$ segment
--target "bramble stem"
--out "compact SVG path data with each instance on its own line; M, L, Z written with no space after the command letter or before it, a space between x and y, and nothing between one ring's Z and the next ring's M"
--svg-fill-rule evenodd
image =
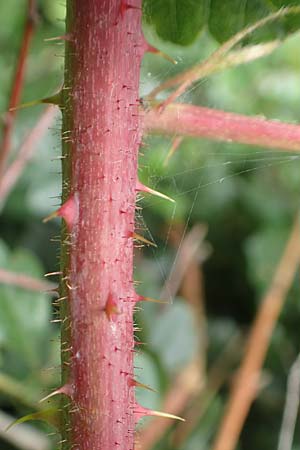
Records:
M63 206L58 213L67 221L68 229L64 226L62 241L62 264L61 295L68 298L62 301L61 315L63 324L62 337L63 380L64 386L60 391L71 397L64 403L65 407L63 449L90 450L133 450L135 402L133 376L133 310L135 294L133 286L133 242L137 173L137 160L141 131L138 94L139 86L140 64L143 52L143 43L141 31L141 0L131 0L130 5L120 0L67 0L67 33L70 37L66 44L65 84L63 91Z
M300 126L283 122L267 120L257 117L246 116L203 107L186 104L174 103L168 106L164 111L160 111L155 107L145 114L145 128L150 132L174 135L200 137L215 140L234 142L289 151L300 151Z

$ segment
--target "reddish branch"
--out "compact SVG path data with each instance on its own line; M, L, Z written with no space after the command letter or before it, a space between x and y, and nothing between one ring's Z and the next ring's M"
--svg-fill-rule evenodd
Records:
M10 111L10 109L15 107L19 104L23 84L27 58L30 44L31 42L37 19L36 4L36 0L28 0L27 16L21 46L19 53L11 90L8 106L8 111L5 116L4 121L2 139L0 146L0 177L4 170L8 155L10 150L11 140L16 111Z
M298 218L294 224L292 231L276 271L270 287L263 299L255 321L250 334L244 358L235 380L229 400L221 425L220 429L213 446L213 450L234 450L238 442L239 436L251 405L256 396L258 391L261 371L274 328L282 308L289 289L293 281L300 259L300 224Z
M42 137L47 131L51 123L52 123L57 112L55 106L48 106L41 116L33 129L28 133L23 142L15 159L7 169L0 180L0 208L3 207L7 197L15 185L23 171L28 161L32 156L37 145Z
M0 269L0 284L5 284L14 286L22 288L31 291L36 291L40 292L47 291L53 291L56 295L55 291L56 285L50 282L43 281L36 278L19 273L17 273L2 269Z
M145 113L145 128L150 132L173 135L175 134L199 137L215 140L234 142L284 150L296 151L300 151L300 126L292 124L252 117L186 104L175 103L168 106L164 111L154 108Z

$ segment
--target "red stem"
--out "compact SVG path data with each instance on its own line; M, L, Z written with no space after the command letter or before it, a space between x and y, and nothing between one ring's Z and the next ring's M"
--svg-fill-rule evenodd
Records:
M26 64L29 48L35 27L37 17L36 8L36 0L28 0L27 17L23 35L21 47L19 53L12 86L8 107L8 111L6 114L3 128L2 141L0 147L0 177L4 170L6 161L10 150L10 144L13 127L16 114L16 111L10 111L10 109L16 107L19 102L23 85Z
M193 105L175 103L170 105L162 112L155 108L145 114L145 126L147 130L155 133L185 135L199 137L216 140L235 142L283 150L300 151L300 126L291 124L240 115Z
M60 391L72 398L69 410L70 432L63 435L64 448L82 450L133 450L134 416L135 402L133 376L133 309L136 296L133 285L133 243L138 151L141 134L138 93L139 87L140 63L143 51L141 28L141 0L131 0L130 5L120 0L68 0L67 5L67 32L71 37L67 44L63 116L64 159L63 164L64 206L58 211L68 225L69 237L63 240L62 257L63 261L62 294L68 296L67 305L62 307L63 325L68 322L71 331L63 331L62 351L72 347L63 378L69 377Z

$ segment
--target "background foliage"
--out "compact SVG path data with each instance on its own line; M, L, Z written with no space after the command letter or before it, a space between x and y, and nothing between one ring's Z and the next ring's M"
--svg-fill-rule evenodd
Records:
M185 297L182 285L171 306L146 305L137 315L141 341L147 342L137 356L137 373L140 380L157 390L157 394L147 391L139 391L140 400L144 405L158 409L175 377L201 351L203 379L220 357L224 364L219 374L221 387L214 391L213 384L202 393L202 402L208 397L204 410L196 408L194 428L188 433L174 425L157 445L157 449L199 450L209 448L223 413L234 370L240 360L242 346L262 296L269 284L299 206L299 158L293 154L229 143L218 143L185 138L166 168L164 161L171 144L170 138L147 137L140 158L140 177L153 187L167 193L176 200L176 206L147 198L142 201L143 211L136 217L147 238L154 239L159 248L137 249L135 279L140 281L139 291L152 297L158 297L169 273L180 256L177 250L180 242L196 224L205 224L208 228L206 242L197 257L197 282L204 291L198 303L205 304L206 313L196 318L197 310ZM41 408L36 402L59 383L59 330L57 324L49 324L56 314L47 293L36 293L0 284L0 409L14 419ZM60 162L55 159L60 153L59 133L60 115L45 137L40 141L36 152L1 212L0 225L0 267L42 279L45 272L58 270L59 237L59 221L42 224L41 220L59 204L60 186ZM184 101L236 112L295 122L300 122L299 99L300 89L299 35L295 34L270 56L250 64L216 74L196 85L183 97ZM277 445L286 391L287 374L299 351L299 283L297 279L287 300L274 334L265 365L261 391L251 410L239 444L240 449L274 449ZM223 41L239 20L238 16L230 13L227 29L216 26L213 18L220 13L220 1L211 2L213 14L208 23L209 32L204 25L202 9L204 2L190 2L190 8L198 11L181 18L189 23L180 33L180 22L170 15L169 27L160 27L160 19L165 16L161 3L167 8L169 2L144 2L152 18L145 21L145 32L152 44L156 45L178 61L176 67L155 55L147 55L143 63L141 78L141 95L145 96L161 80L201 60L217 47L216 37ZM63 34L64 8L60 1L42 0L39 5L40 20L29 55L23 101L50 96L61 85L63 73L63 46L43 39ZM26 2L19 0L0 3L0 44L2 57L0 61L0 111L5 112L17 52L21 38ZM13 156L44 108L37 106L19 112L13 138ZM5 450L13 449L0 429L1 447ZM52 429L34 422L33 428L50 434ZM266 8L281 6L281 1L265 2ZM184 47L163 41L159 37L190 45ZM249 8L253 2L246 2L250 15L260 9ZM226 354L223 349L232 341L232 350ZM151 4L156 11L156 4L160 12L158 17L151 12ZM294 449L299 448L300 442L296 434Z

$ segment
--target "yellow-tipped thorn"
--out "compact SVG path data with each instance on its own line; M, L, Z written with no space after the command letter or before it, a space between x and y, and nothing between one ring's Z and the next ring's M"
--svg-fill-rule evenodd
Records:
M43 103L43 100L41 99L37 100L35 100L21 104L15 107L10 108L9 110L10 112L18 110L27 108L28 107L35 106Z
M178 420L184 422L185 422L185 419L175 415L158 411L152 410L151 411L149 415L160 417L172 419Z
M161 51L158 51L157 54L158 55L162 57L168 61L175 65L177 65L178 62L173 58L169 55Z
M60 91L50 96L45 98L41 100L41 103L46 104L52 104L58 106L60 106L62 102L62 92Z
M44 39L45 42L57 41L61 41L61 40L65 41L69 41L71 40L71 36L70 34L66 34L64 35L63 35L47 38Z
M21 104L15 107L9 109L10 112L18 110L23 109L41 104L53 104L59 106L60 106L61 102L61 92L59 92L51 96L41 99L35 100Z
M175 200L160 192L150 188L149 187L142 184L143 183L138 182L136 187L137 191L140 191L148 193L161 198L169 201L173 203L175 203Z
M162 57L175 65L177 64L177 61L173 58L167 54L148 44L146 50L151 53L156 54Z
M150 188L149 189L148 187L146 192L147 192L151 194L161 198L169 201L173 203L175 203L175 200L164 194L158 191L156 191Z
M39 403L41 403L57 395L63 394L71 398L72 398L73 394L73 388L70 384L66 384L61 387L57 389L40 400L39 399Z
M60 271L54 271L56 272L51 272L44 274L44 277L47 277L60 275L63 273Z
M57 395L61 394L62 393L58 391L60 390L57 390L51 393L39 400L39 403L41 403Z
M132 386L135 386L136 387L145 389L155 393L157 393L157 391L149 386L145 384L139 382L133 379L132 382Z
M59 215L58 211L55 211L53 212L42 220L43 223L47 223L48 222L54 218L58 217L58 213Z
M157 248L157 245L153 242L138 234L134 232L133 234L133 238L146 244Z
M23 416L22 417L15 420L6 427L4 431L8 431L10 429L14 426L18 424L24 423L28 421L37 420L43 421L48 423L48 424L52 425L58 429L60 428L60 412L58 408L52 407L54 408L50 408L30 414Z
M170 302L166 300L153 299L155 298L141 296L140 299L140 301L146 301L155 303L164 304L170 304Z

